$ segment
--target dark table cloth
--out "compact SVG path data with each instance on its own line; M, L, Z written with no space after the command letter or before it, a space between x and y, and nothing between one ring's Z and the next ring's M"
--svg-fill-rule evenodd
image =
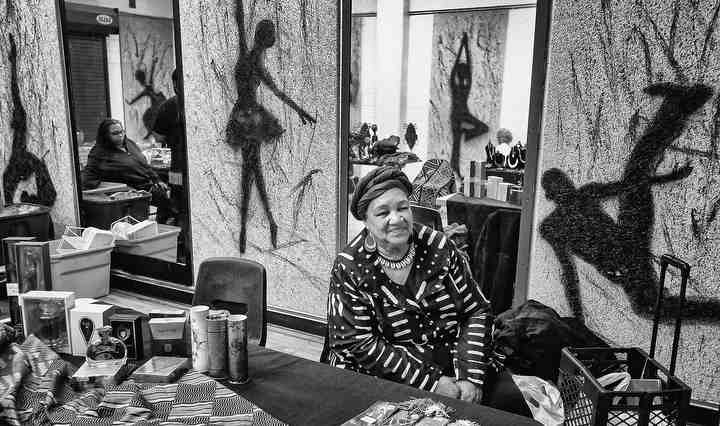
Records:
M234 385L221 380L221 383L255 404L274 417L291 425L326 426L339 425L359 414L376 401L404 401L414 398L431 398L455 409L454 414L455 418L474 420L484 426L503 425L540 425L533 420L490 408L444 397L404 385L307 360L261 347L251 346L249 350L249 374L252 382L244 385Z
M501 211L508 215L520 215L521 207L511 203L488 198L483 198L467 197L461 194L456 194L447 199L447 206L448 223L450 224L454 222L466 225L469 233L468 238L469 248L473 249L485 222L489 215L497 211Z

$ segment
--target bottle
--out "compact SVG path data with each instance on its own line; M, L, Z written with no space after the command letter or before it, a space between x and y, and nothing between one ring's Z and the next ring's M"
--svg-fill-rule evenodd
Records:
M92 366L107 365L121 365L125 363L127 356L127 349L124 343L119 339L111 335L112 327L108 326L103 326L96 329L93 337L88 345L86 353L86 357L88 364Z

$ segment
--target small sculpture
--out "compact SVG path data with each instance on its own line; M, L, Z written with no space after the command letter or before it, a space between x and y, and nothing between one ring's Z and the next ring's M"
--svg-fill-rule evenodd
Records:
M496 135L498 143L494 150L494 154L492 160L496 167L500 167L502 168L508 166L507 161L511 151L510 143L512 140L512 133L508 129L502 128L498 130Z
M416 131L415 125L412 123L408 123L407 127L406 128L406 132L404 137L407 144L411 151L413 149L418 138Z

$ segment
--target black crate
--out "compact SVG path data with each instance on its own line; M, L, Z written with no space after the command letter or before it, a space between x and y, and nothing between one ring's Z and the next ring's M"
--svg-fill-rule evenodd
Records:
M682 426L686 425L691 393L691 389L639 348L566 348L562 350L558 382L565 409L565 426L601 426L609 425L666 426L675 425ZM604 389L595 378L611 372L628 372L632 378L661 379L663 389L659 392L620 392Z
M113 222L126 216L131 216L140 221L147 219L149 215L149 210L151 198L151 194L146 192L139 192L128 198L114 198L114 194L97 194L84 196L81 205L82 224L86 227L95 227L101 229L108 230Z

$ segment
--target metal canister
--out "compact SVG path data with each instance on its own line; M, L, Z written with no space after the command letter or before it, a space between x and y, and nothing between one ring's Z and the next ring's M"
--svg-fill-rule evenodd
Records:
M248 363L247 336L247 315L229 315L227 323L228 353L228 369L230 382L242 384L249 382Z
M208 364L208 374L213 377L218 378L222 378L226 377L227 361L227 325L228 311L209 310L207 317Z

